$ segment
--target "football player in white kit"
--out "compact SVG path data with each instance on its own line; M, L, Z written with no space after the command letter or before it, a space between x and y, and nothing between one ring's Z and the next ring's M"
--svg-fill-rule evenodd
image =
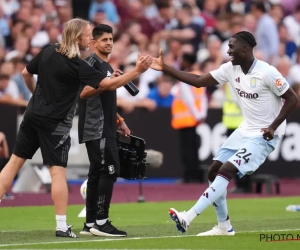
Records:
M218 225L211 230L198 234L198 236L231 235L235 235L235 232L229 220L226 197L227 193L227 187L231 178L237 174L241 178L245 175L250 175L263 163L270 153L274 150L279 139L284 134L286 125L285 119L296 106L298 102L298 97L275 67L255 58L253 54L253 48L257 45L254 37L250 32L243 31L233 35L230 39L228 53L232 60L221 65L219 69L210 72L200 76L177 70L164 64L161 49L158 58L154 58L151 68L162 71L183 82L196 87L206 87L216 85L220 85L229 82L235 93L243 114L244 121L231 135L225 142L219 150L213 160L214 160L208 171L208 178L210 186L206 189L194 206L186 212L179 212L173 208L169 209L169 214L176 225L177 229L183 233L187 230L190 224L195 217L203 212L212 203L216 211L218 221Z

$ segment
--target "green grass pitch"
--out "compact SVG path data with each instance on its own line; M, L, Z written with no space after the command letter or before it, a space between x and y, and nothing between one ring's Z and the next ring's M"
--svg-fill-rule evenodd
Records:
M289 250L300 249L300 240L267 242L260 239L262 234L279 239L276 235L289 234L295 238L300 237L300 212L286 212L285 207L290 204L300 204L300 197L290 197L288 198L233 199L228 201L231 220L236 232L236 236L224 237L195 237L197 233L210 229L216 224L216 217L213 207L209 208L195 219L186 233L182 234L175 229L175 223L168 217L168 209L173 206L178 210L188 209L195 203L194 201L176 202L112 204L110 214L114 225L128 233L128 238L114 238L91 236L82 236L78 239L55 238L55 221L54 208L50 206L30 207L0 207L0 250L5 249L117 249L123 250L136 249L172 249L227 250L270 249L275 250L280 249ZM84 219L77 217L83 206L79 205L68 206L68 223L72 224L74 232L79 233L83 225ZM280 235L280 239L286 238Z

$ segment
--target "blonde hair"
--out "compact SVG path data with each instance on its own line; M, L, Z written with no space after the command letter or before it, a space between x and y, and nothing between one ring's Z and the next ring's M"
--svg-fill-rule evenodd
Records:
M82 36L83 30L89 23L89 22L83 19L79 18L74 18L67 22L64 27L62 35L62 40L60 44L60 46L56 51L66 56L71 59L78 56L80 59L81 53L80 55L80 50L76 40Z

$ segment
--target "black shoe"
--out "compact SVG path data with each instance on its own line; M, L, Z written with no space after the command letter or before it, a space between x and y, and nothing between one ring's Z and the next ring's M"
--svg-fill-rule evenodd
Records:
M107 222L103 225L99 225L95 223L93 227L90 230L90 232L94 235L101 236L105 236L122 237L126 237L127 235L127 233L123 231L121 231L114 227L108 219Z
M65 231L64 231L60 229L56 229L56 237L67 237L74 238L78 238L78 237L74 232L73 233L71 229L72 225L68 225L68 229Z
M84 223L84 227L83 228L80 232L81 235L93 235L90 231L91 227L89 227L85 224L87 223Z

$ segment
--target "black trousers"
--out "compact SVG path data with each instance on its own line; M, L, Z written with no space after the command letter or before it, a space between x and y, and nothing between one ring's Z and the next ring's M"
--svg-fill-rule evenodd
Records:
M245 192L250 193L252 192L251 181L251 177L250 175L246 175L241 178L240 178L237 176L235 176L235 180L236 188L240 189ZM229 137L235 130L236 129L227 129L227 136Z
M199 182L203 180L202 172L199 168L200 162L198 154L198 152L200 145L200 138L198 134L196 132L196 127L191 127L187 128L179 129L180 156L183 167L183 181L186 182Z
M113 191L114 184L116 180L119 175L120 169L119 157L118 150L115 138L101 138L103 139L94 140L86 142L86 146L90 163L87 186L86 205L86 223L93 223L97 220L107 219L109 215L109 209Z

